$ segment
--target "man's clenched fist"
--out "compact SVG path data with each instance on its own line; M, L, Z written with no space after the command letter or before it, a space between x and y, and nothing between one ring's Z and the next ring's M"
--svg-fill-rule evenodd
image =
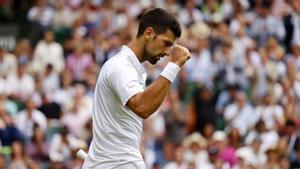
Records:
M190 58L190 53L188 49L187 48L180 45L174 45L172 49L170 54L171 58L171 62L172 62L176 64L180 67L182 67L186 61Z

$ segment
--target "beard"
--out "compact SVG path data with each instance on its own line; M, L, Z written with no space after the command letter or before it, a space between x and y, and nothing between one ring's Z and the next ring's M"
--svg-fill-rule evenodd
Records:
M145 51L145 55L144 55L146 60L153 65L154 65L159 61L160 57L158 55L154 55L149 52L148 52L147 48Z

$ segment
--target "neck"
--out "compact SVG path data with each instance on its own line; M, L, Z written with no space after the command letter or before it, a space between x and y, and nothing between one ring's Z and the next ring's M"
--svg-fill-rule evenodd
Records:
M145 61L144 54L145 49L144 48L144 44L145 42L141 39L143 38L137 38L135 39L128 43L130 44L126 45L134 52L137 58L140 62L141 63Z

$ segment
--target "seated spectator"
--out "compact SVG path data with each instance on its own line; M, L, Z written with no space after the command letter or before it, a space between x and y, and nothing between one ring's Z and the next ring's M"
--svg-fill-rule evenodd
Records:
M67 70L70 71L71 74L73 79L80 82L85 80L85 72L92 64L92 56L89 54L87 52L86 54L82 45L76 47L74 52L68 55L66 61Z
M184 148L180 145L176 147L174 151L174 160L166 164L162 169L173 169L175 168L188 169L188 163L185 162L183 156L184 152Z
M0 103L0 136L1 146L0 148L10 147L14 141L23 141L24 139L24 137L20 130L16 128L15 123L14 125L13 120L11 117L6 111L4 107L4 104Z
M31 67L32 58L32 54L33 50L30 42L29 39L24 38L24 39L19 40L16 47L14 51L15 56L16 54L17 62L20 64L26 64L29 71L30 72L32 72Z
M183 145L185 149L184 152L184 160L187 162L191 163L195 163L196 167L199 168L205 163L208 163L208 154L206 150L208 145L206 139L198 133L194 133L189 136L183 141Z
M237 162L237 158L235 153L236 149L236 148L230 145L228 137L226 133L222 131L215 131L213 135L214 144L217 148L218 150L218 154L219 158L223 161L223 163L227 165L227 164L231 167L235 166L235 165Z
M276 147L270 147L270 148L266 150L265 155L266 153L267 159L266 164L263 166L261 167L268 169L280 168L278 161L279 161L279 156L278 151Z
M6 77L11 74L16 74L18 66L17 64L17 60L15 56L7 52L6 52L4 48L0 47L0 77Z
M12 149L11 162L9 166L10 169L33 168L37 168L38 166L31 158L27 156L23 145L21 142L15 141L12 145Z
M84 131L84 127L91 117L92 115L92 107L90 98L85 95L86 87L80 84L75 85L75 94L73 102L68 106L70 106L64 114L61 119L62 123L68 127L71 133L77 136L83 135L82 131Z
M22 132L26 137L26 139L30 139L33 136L34 132L34 125L36 124L44 131L46 130L47 126L47 120L44 114L38 110L36 108L35 104L32 99L28 99L30 100L27 100L25 109L19 112L15 119L15 124L17 125L18 129L22 131Z
M42 76L42 83L41 81L42 92L49 94L53 94L59 87L60 82L59 81L59 75L58 73L54 71L53 65L49 63L49 64L46 65L46 68L43 75Z
M48 120L53 119L60 119L60 118L62 115L61 107L58 103L51 101L48 95L50 94L43 94L42 97L42 105L37 109L39 110L45 115Z
M198 132L202 132L203 129L206 124L209 123L215 124L215 122L217 115L215 109L214 101L214 97L212 93L208 88L204 87L203 88L199 88L195 91L193 99L191 102L189 109L189 132L197 131Z
M66 126L63 126L60 133L55 134L52 138L50 142L49 149L49 155L51 162L58 163L65 163L72 159L72 151L77 150L79 149L77 148L86 148L86 144L82 140L78 139L72 134L71 134Z
M247 103L247 97L245 93L241 91L236 95L236 96L233 103L225 107L224 115L227 125L228 128L237 128L239 132L241 135L245 135L254 124L254 121L251 121L253 113L253 109L252 106Z
M9 96L14 100L23 102L27 100L33 94L35 89L35 85L34 80L32 76L26 72L26 65L22 64L20 64L18 65L17 74L10 74L6 79L6 91Z
M283 109L280 105L276 104L273 99L271 93L269 93L264 96L261 104L256 106L253 117L255 124L259 119L263 120L268 130L275 130L279 128L284 125L285 121L285 119Z
M261 148L260 146L260 151L264 152L270 147L272 147L277 146L279 139L279 134L275 131L277 130L269 130L266 126L265 122L262 120L260 120L256 123L255 130L251 131L246 135L245 139L245 143L246 145L250 145L255 139L255 138L259 137L261 139L262 143Z
M71 75L69 71L65 71L61 74L60 79L60 85L59 89L54 92L53 95L53 101L61 105L62 110L64 113L67 109L69 104L71 103L74 96L75 92L74 86L72 86L72 79Z
M28 155L34 160L39 163L40 166L45 166L46 164L49 160L49 146L46 140L44 135L44 131L37 125L35 125L34 128L34 132L31 141L26 144L26 149L25 149Z
M52 31L48 31L44 33L44 39L39 42L36 47L34 51L32 64L34 72L38 74L45 71L47 64L52 64L55 72L60 73L64 70L65 66L65 62L63 54L63 49L61 45L59 43L55 42L54 35Z

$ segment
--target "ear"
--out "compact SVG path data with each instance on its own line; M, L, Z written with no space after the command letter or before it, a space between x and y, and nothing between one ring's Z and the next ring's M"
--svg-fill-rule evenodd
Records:
M155 33L152 27L147 27L144 33L144 36L147 41L150 40L152 40L154 38L155 34Z

